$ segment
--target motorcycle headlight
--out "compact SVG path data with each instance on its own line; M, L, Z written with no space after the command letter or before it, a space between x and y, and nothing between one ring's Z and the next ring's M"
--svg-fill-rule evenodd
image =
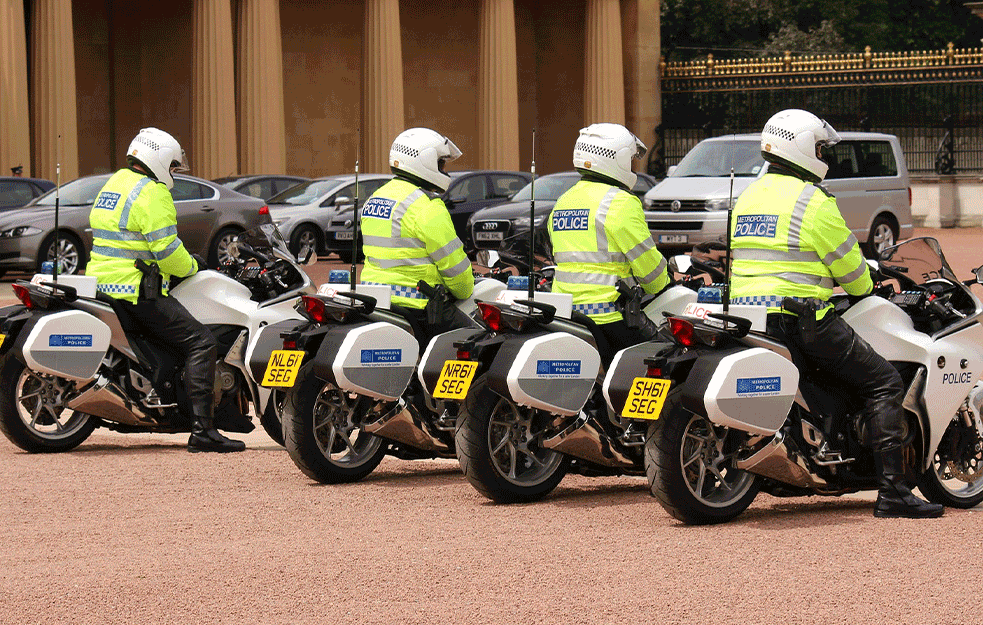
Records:
M0 231L0 238L15 238L40 234L43 233L41 229L31 226L19 226L17 227L11 228Z
M727 210L730 206L730 198L716 198L706 200L705 205L705 209L709 211L720 210Z

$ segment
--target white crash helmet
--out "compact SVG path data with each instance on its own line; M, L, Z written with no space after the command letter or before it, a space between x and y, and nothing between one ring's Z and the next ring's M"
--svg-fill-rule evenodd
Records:
M595 123L581 130L573 152L573 164L578 171L600 175L613 180L629 189L633 188L638 176L632 171L632 160L644 156L647 148L636 136L620 124L608 123Z
M840 137L830 125L813 114L799 109L789 109L780 112L771 117L764 126L761 137L761 151L765 160L791 165L795 169L802 170L822 181L828 170L828 164L821 159L821 147L834 145L840 141Z
M431 185L442 193L449 187L450 178L444 171L445 163L453 161L463 155L458 147L446 137L432 130L425 128L411 128L400 133L392 144L389 157L390 165L394 173L401 172Z
M149 170L157 180L165 184L169 190L175 186L171 171L188 171L187 162L184 151L176 140L167 132L152 127L142 129L131 142L127 150L127 160L134 159Z

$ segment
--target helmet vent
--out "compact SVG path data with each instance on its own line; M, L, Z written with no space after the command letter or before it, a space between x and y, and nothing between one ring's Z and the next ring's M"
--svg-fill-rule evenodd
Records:
M419 156L419 150L406 146L402 144L394 144L391 150L405 154L411 157L415 158Z
M788 141L793 141L795 137L795 134L785 129L774 126L775 125L768 124L764 129L764 134L771 134L779 137Z
M575 149L599 156L613 159L616 155L615 151L610 149L578 141L576 144Z

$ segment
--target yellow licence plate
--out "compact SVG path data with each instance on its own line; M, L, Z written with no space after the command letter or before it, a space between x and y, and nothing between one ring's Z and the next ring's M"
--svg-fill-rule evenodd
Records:
M433 397L437 399L450 399L463 401L470 387L478 366L478 362L449 360L444 363Z
M4 340L5 342L6 335L4 334L0 334L0 347L2 347Z
M305 352L300 350L274 350L271 355L261 385L267 387L293 387L297 374L302 363Z
M658 420L671 384L671 380L643 377L638 377L633 380L632 386L621 415L628 418Z

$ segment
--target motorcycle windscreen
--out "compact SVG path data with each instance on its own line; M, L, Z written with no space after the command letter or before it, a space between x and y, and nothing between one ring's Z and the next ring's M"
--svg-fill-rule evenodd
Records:
M773 435L779 430L785 421L797 392L799 373L796 367L786 358L763 348L751 348L717 358L702 358L697 361L686 382L689 391L694 391L706 381L702 399L708 418L714 423L758 435Z
M488 374L489 386L501 395L509 397L518 404L560 415L577 415L586 402L594 386L601 362L600 355L594 347L585 341L565 332L543 333L537 336L523 335L508 339L501 347L493 362Z
M458 350L455 344L474 336L482 334L483 330L472 328L461 328L437 335L429 343L421 359L419 366L419 379L427 394L432 396L446 361L457 359Z
M22 350L25 364L30 370L79 381L94 379L109 347L112 333L108 325L86 312L75 310L68 310L44 316L33 327L24 342Z
M315 360L315 374L336 384L340 389L381 400L392 401L398 399L408 385L417 362L419 346L412 334L392 324L383 322L334 327L326 334ZM330 368L324 367L330 361Z
M633 346L620 351L616 354L608 368L602 387L603 394L608 405L613 414L621 415L636 378L645 376L648 370L644 360L670 352L678 348L675 344L667 341L652 341Z

